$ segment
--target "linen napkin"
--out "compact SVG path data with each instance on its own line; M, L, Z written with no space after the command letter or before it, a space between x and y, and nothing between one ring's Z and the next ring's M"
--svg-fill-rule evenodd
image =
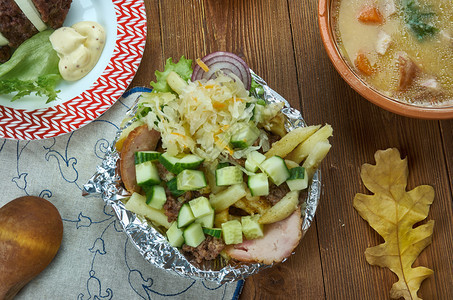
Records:
M122 231L121 226L110 207L105 205L101 198L82 196L83 186L96 171L96 166L100 164L107 149L111 147L116 132L127 111L144 88L134 88L126 93L103 115L89 124L73 132L54 138L32 141L21 141L0 139L0 181L3 186L3 195L0 199L0 206L20 196L31 195L43 197L54 204L62 216L64 227L64 234L60 250L54 260L47 268L20 291L16 299L75 299L79 300L102 299L238 299L244 281L220 285L210 282L185 278L168 271L154 267L141 256Z

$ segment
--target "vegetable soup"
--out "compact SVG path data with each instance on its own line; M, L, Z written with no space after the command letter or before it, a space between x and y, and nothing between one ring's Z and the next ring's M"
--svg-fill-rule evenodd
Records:
M453 105L453 1L447 0L338 0L333 2L333 24L337 43L342 54L347 62L360 78L385 95L403 102L426 106L448 106Z

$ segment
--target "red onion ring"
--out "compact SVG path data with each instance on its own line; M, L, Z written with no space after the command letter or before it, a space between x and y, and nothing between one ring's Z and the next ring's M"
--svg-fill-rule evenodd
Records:
M238 77L243 83L246 89L249 90L251 85L251 75L250 70L248 66L243 59L238 56L234 54L229 52L218 51L210 54L202 58L201 61L209 68L209 72L205 72L198 64L195 65L194 70L192 74L191 81L203 79L209 80L216 77L216 72L221 71L227 75L232 73Z

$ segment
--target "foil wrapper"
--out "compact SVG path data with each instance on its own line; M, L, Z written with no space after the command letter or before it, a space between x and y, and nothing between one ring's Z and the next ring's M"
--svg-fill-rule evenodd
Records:
M122 200L127 199L130 195L122 186L120 178L116 169L119 159L119 155L114 146L120 135L122 130L128 126L134 121L133 117L137 109L135 104L127 113L126 118L131 119L117 133L111 148L106 154L101 164L97 168L95 173L84 186L83 196L101 196L107 205L111 206L124 230L143 257L150 263L159 268L174 272L179 275L195 279L208 280L221 284L240 280L257 273L261 270L273 266L257 263L228 265L216 260L212 263L208 263L202 266L193 265L177 248L170 246L162 233L147 222L147 220L127 210ZM292 107L283 97L269 87L266 82L252 71L252 77L258 84L262 86L263 92L260 96L268 103L283 102L282 112L286 117L285 127L288 131L306 125L300 112ZM320 196L321 182L320 170L315 173L305 196L305 201L302 205L302 236L306 233L313 220Z

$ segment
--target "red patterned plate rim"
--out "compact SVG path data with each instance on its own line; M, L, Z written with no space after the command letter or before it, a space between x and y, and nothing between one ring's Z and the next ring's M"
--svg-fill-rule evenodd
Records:
M93 85L77 96L61 104L46 108L32 110L16 109L0 105L0 138L23 140L45 139L62 135L74 131L96 119L113 105L127 88L132 80L138 68L142 58L145 46L147 30L145 5L143 0L112 0L117 20L117 34L113 54L101 76L95 81Z

